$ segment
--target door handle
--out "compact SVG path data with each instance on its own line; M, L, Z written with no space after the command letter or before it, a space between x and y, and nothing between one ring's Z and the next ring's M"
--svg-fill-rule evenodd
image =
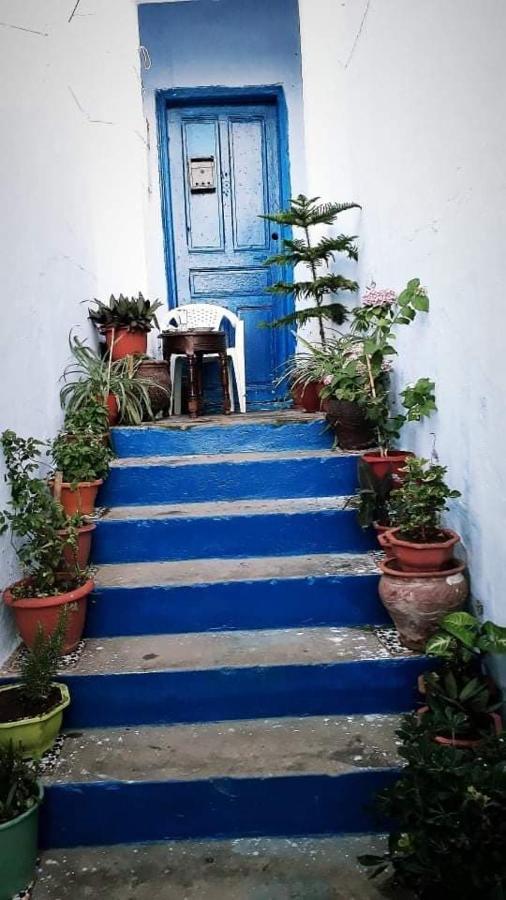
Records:
M271 238L274 240L278 240L279 238L279 234L276 232L272 232L271 234Z

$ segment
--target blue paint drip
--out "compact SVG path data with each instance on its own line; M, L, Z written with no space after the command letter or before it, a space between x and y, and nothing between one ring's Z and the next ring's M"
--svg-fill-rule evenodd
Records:
M390 623L390 619L378 598L377 590L378 576L374 575L330 576L202 584L187 586L156 586L133 588L107 588L96 590L88 607L86 637L112 637L117 635L166 634L220 630L243 630L324 626L340 627Z
M184 518L165 517L146 519L100 520L94 537L93 560L96 564L224 557L228 558L294 555L331 552L363 552L374 547L374 537L358 527L355 510L324 510L316 512Z
M246 499L269 499L340 496L353 494L357 485L357 467L355 458L335 455L331 457L282 459L256 461L230 462L223 461L203 464L133 466L112 468L100 494L99 504L103 506L211 501Z
M386 825L372 812L377 791L394 782L399 775L396 769L365 769L337 776L319 775L285 776L262 778L217 778L208 780L122 783L113 781L102 783L58 784L47 787L41 818L41 837L45 848L198 838L228 838L266 836L324 835L381 831Z
M73 699L64 721L67 728L99 727L215 721L231 719L341 714L394 713L406 711L415 705L417 676L427 668L427 660L422 657L356 661L324 664L261 666L257 667L92 675L65 674L61 680L68 684Z

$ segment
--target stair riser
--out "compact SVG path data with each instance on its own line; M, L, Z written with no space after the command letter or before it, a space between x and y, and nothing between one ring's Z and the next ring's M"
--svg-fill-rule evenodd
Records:
M115 782L57 785L47 787L40 832L45 848L50 848L198 838L231 838L261 836L323 835L381 831L386 825L372 812L377 791L392 783L399 775L394 769L365 770L336 776L311 775L258 778L223 778L210 780L124 783Z
M284 514L249 515L217 518L205 517L201 518L105 520L98 521L94 539L93 559L96 564L180 560L204 558L226 558L334 552L363 552L374 547L374 538L358 527L355 511L350 509Z
M282 424L281 418L280 423L260 424L244 424L221 426L207 426L193 425L189 419L188 424L180 428L113 428L111 434L115 451L119 457L163 455L191 455L275 450L320 449L330 448L333 443L333 432L327 428L323 420L301 423Z
M105 506L191 502L222 500L320 497L350 495L355 492L357 484L357 462L355 457L335 457L318 459L280 459L235 463L219 462L210 464L167 466L162 465L134 466L112 468L99 497L99 504Z
M65 727L72 728L184 723L281 716L383 713L400 713L415 705L417 676L426 669L426 659L412 658L369 660L322 664L263 666L258 667L95 675L65 675L61 677L71 691L72 701L65 718Z
M87 637L113 637L118 635L167 634L220 630L243 630L319 626L349 626L390 623L390 619L378 599L377 587L378 577L374 575L331 576L204 584L177 587L155 586L135 588L106 588L96 591L88 608L86 631Z

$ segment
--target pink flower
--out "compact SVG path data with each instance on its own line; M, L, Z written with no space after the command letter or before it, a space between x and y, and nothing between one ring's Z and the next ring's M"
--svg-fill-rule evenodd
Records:
M385 306L390 305L396 301L397 296L394 290L377 290L373 288L368 288L365 292L362 298L362 305L369 306Z
M332 383L333 377L332 375L328 374L323 377L323 382L325 385L329 385Z

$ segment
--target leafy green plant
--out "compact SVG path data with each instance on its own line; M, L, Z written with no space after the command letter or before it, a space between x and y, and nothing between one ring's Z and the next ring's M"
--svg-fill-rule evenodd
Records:
M19 585L15 590L17 596L46 596L55 593L63 550L67 543L75 541L75 528L67 522L60 506L53 497L46 480L39 476L42 450L46 448L45 443L32 438L20 438L12 430L5 430L0 438L6 465L5 481L10 487L11 497L6 509L0 512L0 535L10 531L12 535L14 548L23 569L23 576L30 579L29 586Z
M161 300L152 301L145 299L140 291L138 297L127 297L121 294L117 298L112 294L107 304L95 298L92 302L96 305L96 309L89 309L89 318L98 328L125 327L132 331L150 331L153 325L159 328L156 312L162 305Z
M23 701L28 707L37 709L49 696L54 684L62 654L69 614L67 606L63 606L55 629L52 634L46 636L40 624L37 629L32 648L28 650L21 664L20 693Z
M65 416L64 425L64 432L70 435L103 435L107 433L109 427L108 418L108 412L104 404L101 400L94 397L90 397L87 402L80 407L72 411L68 411Z
M51 453L55 470L61 473L64 481L75 485L80 482L90 482L107 476L109 469L110 462L113 456L111 449L105 445L101 437L83 434L77 434L70 441L66 434L62 433L52 442Z
M105 407L109 395L115 396L118 406L120 423L128 425L137 425L147 418L154 418L148 391L155 383L152 379L139 377L138 370L143 358L135 359L128 357L113 362L109 359L100 357L95 351L77 338L70 336L69 343L73 360L65 369L62 377L64 384L60 392L60 401L67 414L73 416L98 399ZM160 391L162 386L156 385Z
M380 525L389 525L388 501L395 483L392 474L388 473L382 477L376 476L371 467L360 458L358 465L359 495L359 501L357 509L357 516L360 526L365 529L376 523Z
M430 462L422 458L413 457L407 459L403 471L403 478L401 486L391 494L388 509L391 523L399 528L398 536L402 539L415 542L426 543L437 541L441 538L441 515L448 508L447 501L461 496L459 491L450 489L444 480L447 468Z
M24 760L21 751L11 743L4 745L0 745L0 825L10 822L29 810L36 804L39 798L39 786L37 780L37 772L33 765Z
M399 394L403 411L394 411L390 388L391 358L397 354L395 344L398 325L410 324L419 312L428 312L429 300L418 279L412 279L398 296L394 292L368 289L362 299L362 304L352 310L350 332L334 342L331 348L333 360L320 359L321 364L327 361L329 368L321 398L333 397L359 404L377 433L380 450L383 456L399 437L401 428L406 422L419 421L436 410L434 382L427 378L420 378L415 384L406 386Z
M294 268L302 264L308 268L311 278L292 282L278 281L266 290L277 295L293 295L296 301L307 300L313 304L277 320L273 324L275 328L292 324L302 325L311 319L317 319L321 343L324 348L326 344L324 319L340 324L346 319L346 308L339 302L325 302L327 297L343 292L357 292L358 283L328 270L330 263L334 261L337 254L343 253L355 262L359 257L354 238L341 234L334 237L324 237L313 244L311 238L311 229L321 225L334 225L340 212L361 207L355 203L321 203L319 197L308 198L301 194L296 198L291 200L289 209L263 217L280 225L298 229L303 236L283 240L282 252L271 256L265 262L265 266L283 266Z
M475 749L460 750L452 747L443 747L433 742L422 721L413 715L405 718L398 734L401 739L400 753L406 763L398 780L379 795L379 808L395 825L389 836L387 852L381 856L366 855L358 858L362 864L372 868L372 878L387 870L393 870L395 882L411 890L423 900L503 900L506 896L506 856L504 852L506 837L506 744L504 736L490 738Z

